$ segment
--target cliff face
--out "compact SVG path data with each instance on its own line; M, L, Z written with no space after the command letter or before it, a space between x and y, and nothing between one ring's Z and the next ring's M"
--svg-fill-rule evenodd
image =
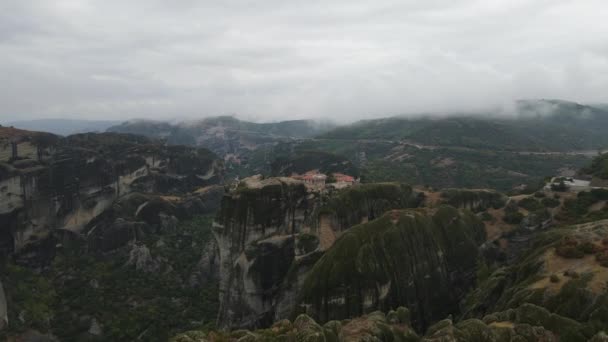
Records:
M419 209L390 211L374 221L356 226L347 231L315 265L307 276L301 291L300 306L322 321L348 318L378 309L388 310L399 305L407 305L412 312L413 325L424 328L433 321L457 311L458 303L470 287L474 285L476 264L479 253L478 247L485 241L484 225L473 214L445 206L434 211Z
M270 178L252 177L242 181L236 189L223 198L221 209L216 219L214 232L220 251L220 296L221 304L218 320L221 327L240 327L267 326L275 320L289 317L296 307L298 294L307 273L322 254L329 249L337 238L352 225L373 219L387 210L417 205L417 200L410 186L389 183L359 185L334 192L308 190L302 182L287 178Z
M313 214L320 203L319 194L309 193L303 183L287 178L273 178L265 180L258 178L251 178L242 182L236 190L223 198L221 208L214 225L214 232L220 251L220 294L221 304L218 319L222 326L256 326L273 322L275 308L281 285L296 256L295 244L298 235L310 230L313 223Z
M444 203L459 208L468 209L475 212L479 212L491 208L497 209L503 207L507 202L508 198L504 195L496 191L483 189L476 190L470 189L446 189L441 192L441 197Z
M21 252L28 246L42 243L56 229L78 232L89 222L111 206L114 200L134 191L150 191L170 193L177 191L192 191L199 187L216 183L221 179L223 172L222 162L211 152L201 149L178 147L167 147L147 138L120 134L81 134L68 137L42 140L33 132L19 131L17 136L5 138L5 144L14 141L36 141L37 153L24 154L18 153L0 162L0 169L5 170L0 175L0 255L8 255ZM170 185L179 182L179 188Z
M6 291L6 299L0 294L0 334L0 340L27 339L32 330L39 331L42 339L47 335L62 341L82 340L125 341L166 341L172 329L189 329L195 324L203 324L215 319L218 305L219 251L211 230L212 214L216 213L223 195L223 162L209 150L179 146L168 146L148 138L122 134L83 134L52 140L52 144L42 145L33 137L9 137L10 154L0 162L0 280ZM172 312L168 320L161 312ZM10 132L29 135L26 131Z
M2 282L0 282L0 331L4 329L4 328L8 323L8 316L7 303Z

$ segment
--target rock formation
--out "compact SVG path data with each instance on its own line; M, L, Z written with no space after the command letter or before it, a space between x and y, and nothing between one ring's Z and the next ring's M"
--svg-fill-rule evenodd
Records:
M525 303L531 303L545 308L557 314L580 322L595 321L599 324L608 324L608 298L604 289L608 278L607 258L608 252L608 219L599 221L553 229L538 234L526 251L513 265L496 269L475 290L470 293L465 301L462 309L464 317L477 317L500 311L517 308Z
M220 252L220 296L221 304L218 321L222 327L244 327L267 326L276 320L289 317L293 313L297 303L298 293L307 273L326 249L330 248L336 238L353 225L372 220L387 210L415 206L419 202L410 186L392 183L359 185L333 192L307 189L302 182L287 178L269 178L253 177L244 180L230 193L225 196L216 220L214 232Z
M386 310L401 305L408 306L412 312L412 321L415 326L425 328L432 322L458 310L458 303L475 283L475 272L480 246L485 240L484 225L472 213L458 210L452 207L444 206L435 210L423 209L393 210L373 221L356 226L348 230L321 259L317 261L306 278L301 291L300 308L322 321L352 317L379 309Z
M418 332L412 327L409 317L410 313L408 309L400 307L385 314L378 311L343 321L333 320L322 325L307 315L301 314L292 322L284 319L275 323L269 328L251 331L241 330L226 332L214 331L210 332L192 331L175 336L170 342L244 341L313 341L317 342L328 341L344 342L369 341L470 342L474 341L493 342L503 342L526 341L532 342L565 341L579 342L588 341L606 341L606 334L601 331L595 333L592 329L588 330L580 323L552 313L540 307L530 304L525 304L518 308L496 313L479 319L468 319L457 322L450 318L446 318L437 322L424 331Z
M205 333L198 331L191 331L174 337L170 342L203 342L220 340L225 341L334 341L413 341L418 340L418 336L409 325L409 311L405 308L401 307L386 314L378 311L347 321L331 321L321 325L305 314L300 315L292 322L286 319L276 322L268 329L252 331L242 330L231 332L217 332Z
M207 150L177 146L165 146L156 141L142 137L115 133L93 134L80 134L63 138L50 135L0 127L0 144L15 144L22 141L28 142L29 149L21 149L22 142L10 156L0 161L0 254L5 256L25 251L30 244L41 244L56 230L79 232L93 219L109 208L116 199L135 191L149 191L168 194L182 193L218 183L223 176L223 164L215 155ZM47 255L40 258L42 262L51 258Z

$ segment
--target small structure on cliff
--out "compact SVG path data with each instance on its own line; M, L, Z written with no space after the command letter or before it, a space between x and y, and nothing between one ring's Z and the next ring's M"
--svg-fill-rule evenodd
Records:
M308 188L315 189L324 189L326 185L330 185L336 188L340 189L346 187L351 186L359 182L352 176L341 173L332 173L329 177L325 174L321 173L317 170L311 170L301 175L296 174L292 174L290 178L302 181Z
M302 175L295 174L290 177L294 179L303 181L307 187L318 188L323 188L325 185L327 179L327 175L321 173L317 170L312 170L307 172Z
M358 183L358 179L356 179L352 176L340 173L334 173L332 175L334 181L336 181L332 184L334 187L339 189L351 186L357 183Z

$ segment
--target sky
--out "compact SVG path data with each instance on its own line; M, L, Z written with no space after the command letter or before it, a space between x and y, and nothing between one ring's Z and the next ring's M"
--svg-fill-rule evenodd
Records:
M608 1L604 0L309 0L212 0L0 0L0 122L36 118L121 119L138 118L163 119L193 119L231 113L248 120L267 121L307 118L347 121L401 114L486 110L524 98L555 98L584 102L608 102Z

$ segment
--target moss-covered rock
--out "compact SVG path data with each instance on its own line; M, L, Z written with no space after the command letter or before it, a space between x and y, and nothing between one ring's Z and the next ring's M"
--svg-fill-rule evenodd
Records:
M483 225L472 213L445 206L433 211L418 209L391 211L374 221L356 226L347 231L315 265L307 276L302 289L301 304L309 308L319 320L340 319L360 315L368 311L406 305L410 307L413 324L422 327L456 310L458 302L469 287L473 285L476 261L479 254L478 247L485 239Z
M322 214L327 214L331 216L336 224L338 230L345 230L364 221L370 221L380 217L388 210L418 207L420 200L417 195L413 190L411 186L400 183L372 183L368 184L360 184L340 190L329 199L328 203L321 208Z
M290 317L296 305L296 298L306 273L341 232L356 224L375 218L393 208L406 208L418 205L417 197L410 186L394 183L357 185L349 188L326 192L307 189L302 182L289 178L265 178L256 175L239 182L235 189L223 197L221 209L216 218L215 230L222 257L221 283L223 304L219 314L220 326L235 327L267 326L275 319ZM290 243L277 245L281 241L290 241Z
M209 332L193 331L181 334L174 337L171 342L220 341L293 342L339 342L372 341L416 342L420 340L417 334L405 324L388 322L383 312L376 312L349 320L327 322L322 326L309 316L304 314L298 316L293 323L288 320L278 321L269 328L250 331L246 330L240 330L229 332L221 332L213 331Z

